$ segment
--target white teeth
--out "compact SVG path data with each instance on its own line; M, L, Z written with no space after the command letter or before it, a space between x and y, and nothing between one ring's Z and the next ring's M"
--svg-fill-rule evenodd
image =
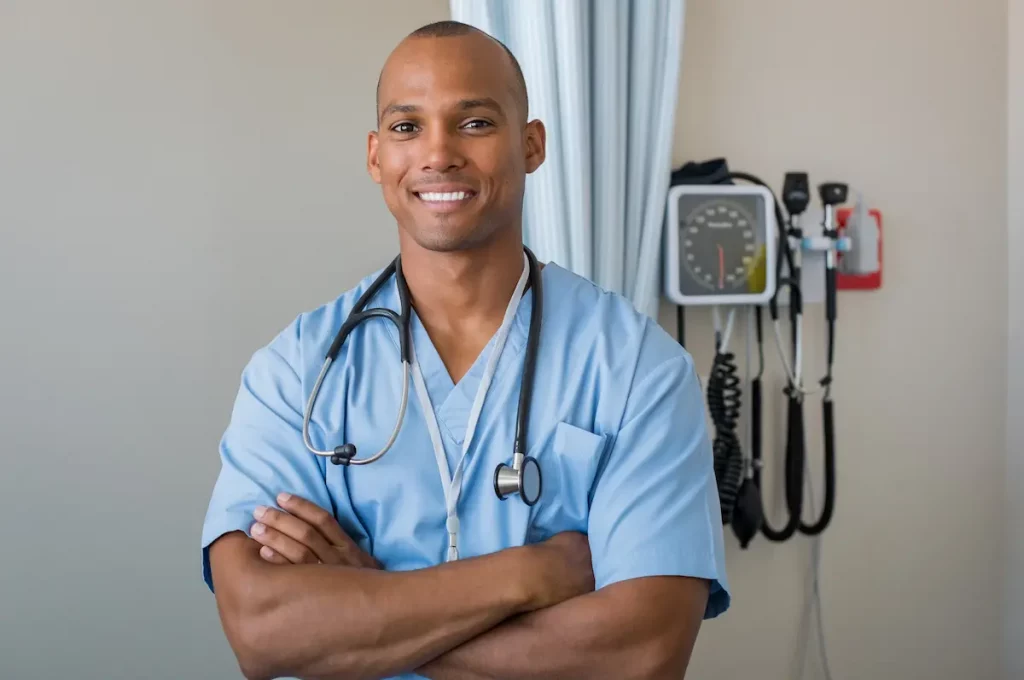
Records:
M423 201L433 202L440 202L464 200L467 196L467 192L426 192L418 194Z

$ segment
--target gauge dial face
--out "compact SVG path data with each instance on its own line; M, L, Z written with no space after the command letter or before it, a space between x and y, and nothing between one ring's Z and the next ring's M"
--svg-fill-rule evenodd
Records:
M679 238L680 264L683 293L692 294L730 295L756 293L761 286L751 276L758 266L762 266L764 236L762 232L764 223L759 217L757 205L752 205L748 197L712 196L695 196L688 205L680 205Z

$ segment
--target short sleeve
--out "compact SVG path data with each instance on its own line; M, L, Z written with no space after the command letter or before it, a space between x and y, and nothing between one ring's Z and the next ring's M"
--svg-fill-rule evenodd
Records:
M301 381L293 366L297 363L298 349L297 325L293 325L253 355L243 371L229 422L219 444L220 470L215 482L202 529L202 559L204 580L212 591L213 587L209 558L209 546L220 536L235 530L247 533L255 520L252 513L258 505L274 506L279 493L286 491L306 498L325 508L332 508L320 461L304 447L302 435L303 401Z
M710 579L711 591L704 618L714 618L729 608L730 598L724 560L724 540L710 439L707 430L702 390L689 355L676 348L657 362L641 359L635 383L631 387L622 422L595 485L588 527L597 587L633 578L657 575L676 575Z

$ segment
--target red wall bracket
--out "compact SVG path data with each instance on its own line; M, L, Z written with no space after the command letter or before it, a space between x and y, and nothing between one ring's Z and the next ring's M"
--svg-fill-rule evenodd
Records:
M881 211L872 208L868 213L869 217L876 221L878 230L878 257L879 267L878 271L870 274L860 275L837 272L837 289L842 290L870 290L879 289L882 284L882 273L884 269L883 254L883 221ZM841 236L845 235L845 227L853 211L853 207L844 207L836 211L837 225ZM837 254L841 262L842 253Z

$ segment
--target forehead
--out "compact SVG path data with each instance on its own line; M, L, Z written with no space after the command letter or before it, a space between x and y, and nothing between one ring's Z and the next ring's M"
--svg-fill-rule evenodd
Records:
M438 38L412 38L405 41L391 54L382 71L378 94L378 112L390 104L414 104L426 108L453 105L463 99L492 98L508 111L515 107L515 78L511 64L502 47L484 35L469 35Z

